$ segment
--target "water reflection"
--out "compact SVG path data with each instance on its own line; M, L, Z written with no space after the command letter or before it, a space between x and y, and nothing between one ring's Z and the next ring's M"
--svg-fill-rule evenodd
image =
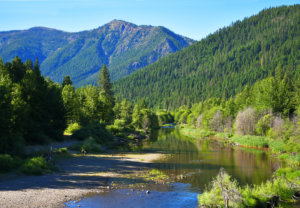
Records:
M271 158L264 152L259 150L239 149L235 149L231 147L215 141L204 139L195 139L180 135L178 129L161 129L148 140L143 146L144 151L168 153L166 158L154 162L154 166L158 169L177 181L170 186L158 184L149 184L145 189L151 190L151 194L147 195L144 190L135 190L127 189L110 191L103 194L85 198L78 202L73 201L66 203L66 207L78 207L78 206L91 208L106 207L143 207L147 208L158 207L172 207L176 208L187 207L197 207L197 195L202 192L204 188L218 173L221 167L225 168L228 173L238 180L240 184L258 184L270 178L278 163L275 159Z
M177 129L161 129L156 138L152 138L148 144L145 144L145 149L155 151L171 153L168 157L155 163L155 167L176 180L176 181L191 184L193 189L199 191L205 187L217 174L221 167L225 168L226 171L239 181L241 185L248 184L258 184L270 178L273 172L278 167L278 161L271 158L265 152L257 150L234 149L216 141L204 139L195 140L195 139L181 135Z

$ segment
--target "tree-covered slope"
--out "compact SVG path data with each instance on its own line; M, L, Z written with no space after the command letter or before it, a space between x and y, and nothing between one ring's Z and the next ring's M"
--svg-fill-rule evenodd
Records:
M42 62L48 57L50 56L58 49L78 38L78 37L84 33L69 33L53 29L42 27L35 27L28 30L9 31L5 32L0 32L0 57L6 62L13 60L15 56L19 56L23 60L29 59L34 60L37 56L40 62Z
M85 85L89 83L96 84L98 73L103 64L106 64L109 68L112 80L116 80L130 74L136 70L156 61L167 54L175 52L190 45L193 41L189 39L176 34L163 27L139 26L123 21L115 20L103 26L92 30L76 33L69 33L47 28L33 28L28 30L3 32L0 33L0 56L6 62L12 60L15 56L19 56L24 61L29 58L34 60L36 56L40 59L42 73L55 81L61 82L64 76L69 75L72 79L75 86Z
M280 67L284 70L289 70L294 74L299 73L300 69L300 5L286 7L285 6L263 10L259 14L235 23L231 26L219 30L200 41L174 54L169 55L129 76L114 83L114 89L117 96L134 101L144 98L153 106L157 107L174 109L176 107L186 104L194 103L210 97L232 96L241 91L243 86L252 84L256 81L264 78L274 73L276 67Z

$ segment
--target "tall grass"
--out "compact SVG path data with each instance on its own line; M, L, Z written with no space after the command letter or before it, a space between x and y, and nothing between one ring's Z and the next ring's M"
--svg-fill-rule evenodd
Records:
M229 141L234 143L237 144L249 147L258 147L265 148L269 147L269 142L267 137L262 136L258 136L248 135L244 136L234 135L233 137L229 138Z

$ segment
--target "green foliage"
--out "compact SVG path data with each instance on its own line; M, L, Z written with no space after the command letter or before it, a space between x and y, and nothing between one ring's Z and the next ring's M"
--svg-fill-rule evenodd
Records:
M89 138L85 139L81 148L81 149L86 151L88 153L100 153L102 152L101 147L96 141L97 140L92 137L87 137Z
M72 82L70 76L66 75L68 76L65 76L61 85L62 85L62 89L63 88L67 85L72 85Z
M211 184L208 190L198 196L198 200L200 205L202 206L215 207L219 206L228 208L229 207L241 207L242 203L242 198L239 189L238 184L236 180L231 179L231 176L227 174L224 170L225 169L221 169L219 173L216 177L211 183Z
M11 155L7 154L1 154L0 157L0 172L7 172L19 166L22 162L21 160L17 158L13 158Z
M214 97L223 97L226 99L235 95L242 91L247 84L250 88L257 81L268 77L275 74L276 68L280 67L285 72L290 70L290 75L283 81L274 86L278 91L274 97L277 98L271 106L275 108L274 112L283 111L285 116L293 112L294 108L288 98L292 97L289 93L285 93L290 87L290 77L296 80L299 75L299 45L300 37L299 33L300 5L295 5L267 9L252 17L239 21L228 27L219 30L198 42L174 54L169 55L121 80L115 81L114 86L115 92L121 99L125 98L134 103L147 95L147 101L150 106L172 110L181 106L185 105L190 107L193 104ZM239 110L243 109L247 103L252 102L251 97L246 91L240 99L242 103L237 103ZM279 109L277 104L284 104Z
M292 197L297 189L293 189L290 185L290 182L288 181L284 178L280 177L275 178L264 183L260 185L254 185L251 189L247 188L243 192L243 196L248 198L247 202L246 200L245 203L247 207L248 204L248 206L252 204L254 200L258 203L258 200L265 203L271 201L273 197L280 197L278 198L287 202L291 202L292 201ZM253 200L248 200L251 199Z
M214 132L208 131L209 130L200 129L196 129L182 128L184 129L180 129L180 132L184 135L185 135L196 138L204 138L214 135Z
M65 134L71 134L71 135L75 132L81 129L81 127L79 123L72 123L74 124L69 124L67 128L64 133Z
M292 85L292 80L290 76L290 71L283 73L280 69L276 69L275 77L271 77L256 83L254 91L256 95L256 107L263 109L271 109L275 113L281 113L285 116L290 116L295 110L295 102L293 98L294 96L294 89Z
M72 139L80 140L84 140L90 138L90 137L94 139L97 143L102 144L111 142L113 140L113 136L109 133L103 125L95 124L94 124L87 126L83 127L77 131L74 132L72 136Z
M280 168L276 170L275 176L280 177L278 176L285 177L290 181L293 181L299 184L300 186L300 170L298 169L293 168L289 167L284 167L286 168Z
M170 112L162 110L161 111L157 111L156 114L158 117L159 125L162 126L166 124L172 123L174 122L174 118L170 113Z
M108 63L113 80L119 79L130 74L136 70L149 64L154 62L161 57L179 50L189 45L194 41L176 34L162 27L139 26L123 21L114 21L96 29L74 33L65 32L53 29L38 27L25 30L1 33L0 39L3 40L0 51L0 55L5 62L13 60L15 56L20 56L21 60L24 61L29 59L34 60L36 56L40 60L42 73L57 82L61 83L64 77L68 75L73 78L73 84L77 87L89 84L96 84L98 72L97 68L103 64ZM124 34L124 27L129 29Z
M101 100L100 102L99 93L97 87L89 85L88 86L79 88L76 91L76 95L79 101L80 111L79 110L80 114L79 113L80 119L80 124L85 125L87 125L94 122L99 122L99 121L101 117L101 111L103 106Z
M117 100L113 110L114 110L115 119L125 120L124 121L127 126L128 125L132 122L132 117L133 109L132 104L127 100L125 99L120 102Z
M297 186L295 183L297 177L299 180L300 171L294 171L289 168L284 168L278 170L274 178L266 182L259 185L247 186L243 187L239 187L236 181L231 179L231 177L225 172L221 178L221 172L213 181L210 186L208 190L198 196L199 204L203 206L216 207L269 207L266 205L272 206L272 207L276 206L281 202L289 203L293 201L292 197L297 190ZM226 197L228 200L228 206L226 206Z
M22 172L28 175L43 175L41 174L46 173L50 172L52 167L51 167L50 163L46 161L44 157L35 157L33 158L27 159L23 165L21 169Z
M107 124L106 129L114 135L122 135L123 132L128 130L129 129L127 125L126 126L126 121L121 119L115 119L113 125L108 125Z
M62 90L62 96L64 105L66 112L66 120L68 124L72 124L78 122L79 122L80 115L80 111L79 100L76 93L75 92L75 88L71 85L65 85Z
M147 108L147 105L144 100L140 100L135 106L133 110L132 119L132 125L135 129L139 130L143 130L146 133L148 133L154 129L155 129L159 128L159 124L157 115L151 110Z
M261 147L265 148L269 147L269 143L267 137L261 136L247 135L243 136L235 135L229 139L232 142L236 144L243 145L241 146L256 147Z
M268 115L263 116L258 122L256 125L256 129L255 130L257 134L262 136L266 136L268 131L272 126L274 119L274 117L270 114L266 114Z
M5 65L0 60L0 141L0 153L8 153L13 155L22 154L23 150L25 144L37 144L49 142L50 139L61 140L63 131L66 127L65 120L65 110L61 93L61 87L50 80L42 78L39 67L37 58L33 67L32 64L29 60L24 65L20 58L16 57L12 62Z
M284 141L280 140L276 140L270 139L268 141L268 146L272 152L277 153L282 151L286 151L286 143L285 145Z
M112 90L112 85L110 81L110 75L107 68L105 64L104 64L100 72L100 74L98 82L98 86L100 94L100 100L102 101L103 105L103 110L101 120L107 123L113 122L112 121L114 116L114 112L113 110L115 103L114 93Z
M58 153L67 154L68 152L68 148L64 147L65 148L60 148L58 149Z

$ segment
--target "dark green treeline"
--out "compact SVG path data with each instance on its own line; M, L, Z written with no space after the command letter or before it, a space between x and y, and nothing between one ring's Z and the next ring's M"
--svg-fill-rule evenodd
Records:
M33 64L30 59L24 63L17 56L13 61L4 64L0 58L0 153L7 153L12 155L21 154L25 145L32 144L43 144L48 143L54 140L63 140L63 134L66 128L72 133L80 129L86 129L97 133L102 132L101 139L112 139L109 131L113 134L119 133L126 130L133 132L137 130L146 133L158 127L158 119L155 113L147 107L147 105L143 100L134 106L127 100L120 101L119 99L115 99L110 80L109 73L105 65L102 68L99 77L98 86L89 85L76 90L72 85L72 81L69 76L65 77L61 85L41 76L38 60Z
M61 86L41 76L38 60L37 59L33 65L29 59L25 64L21 62L20 58L17 57L10 63L3 64L2 60L0 60L0 131L0 152L13 154L21 152L21 149L27 144L43 143L52 140L50 139L61 140L63 132L66 127L65 116L65 110L61 93Z

